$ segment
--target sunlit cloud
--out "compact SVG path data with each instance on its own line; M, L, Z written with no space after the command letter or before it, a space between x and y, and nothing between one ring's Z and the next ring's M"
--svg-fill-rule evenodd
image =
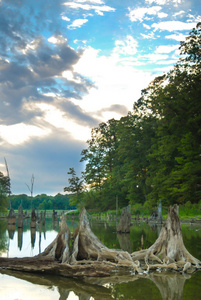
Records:
M99 117L101 122L100 111L104 108L108 108L113 105L119 104L120 106L123 103L127 110L132 110L133 103L140 97L141 90L153 79L151 74L136 69L130 65L122 65L122 60L120 56L113 53L111 56L102 56L99 50L89 47L84 50L83 56L75 66L75 70L84 76L94 79L94 84L99 88L92 88L88 95L84 96L80 106L84 110L91 113L94 117ZM105 109L104 114L105 117L109 115L112 117L112 112L107 113ZM114 111L113 117L116 116L116 112ZM124 115L126 111L122 111L122 115ZM134 57L131 56L131 62ZM117 115L120 115L119 110Z
M178 41L184 41L187 36L188 35L186 35L179 33L180 34L176 34L166 35L165 37L166 39L170 39Z
M51 130L47 128L41 128L37 126L29 125L22 123L18 124L8 126L4 125L0 125L0 137L5 141L10 144L15 145L21 144L31 139L32 137L41 138L50 134Z
M165 54L151 53L152 54L147 54L143 56L142 55L142 59L144 59L148 62L146 63L155 63L160 60L161 60L162 63L163 60L167 60L169 57L169 56Z
M176 50L177 48L178 50L178 45L160 45L160 47L159 45L155 51L155 53L170 53Z
M48 42L52 43L53 44L59 44L57 45L62 44L63 44L67 42L67 38L62 37L64 36L59 35L57 36L50 36L52 37L48 38Z
M67 116L66 115L64 111L62 111L54 106L44 103L40 103L35 105L44 113L42 120L48 123L58 129L60 129L64 130L72 135L74 139L85 141L90 137L91 129L92 128L85 126L87 125L80 125L71 118Z
M129 7L129 13L128 15L131 21L133 22L137 21L141 21L142 22L147 16L154 15L158 15L159 11L162 9L161 6L154 6L150 7L142 7L135 9L131 10Z
M164 21L166 22L154 23L150 26L155 29L153 30L163 30L170 31L181 30L190 30L197 25L195 24L197 23L187 23L179 21Z
M133 108L133 104L141 95L141 90L147 87L149 83L156 75L170 70L179 58L179 51L176 45L185 38L200 19L198 1L188 0L150 0L140 1L68 0L49 1L45 9L41 1L28 1L24 0L16 1L0 1L2 4L0 12L0 34L1 38L0 51L0 156L7 158L15 174L12 178L13 193L24 192L24 186L20 183L22 176L34 168L38 173L38 189L42 192L52 193L54 185L54 193L63 189L59 173L66 174L66 169L74 165L81 171L79 164L80 153L90 135L91 128L98 126L98 123L114 118L118 119ZM30 161L30 154L36 157ZM22 165L28 166L20 171Z
M140 33L142 34L140 35L145 39L155 39L155 36L153 31L147 34Z
M132 36L128 35L125 40L119 40L115 41L115 49L114 47L113 53L120 55L122 54L125 55L135 55L137 52L138 43Z
M158 15L159 18L165 18L169 15L168 14L163 12L159 12Z
M73 21L71 25L68 26L68 29L72 29L79 28L84 24L88 22L88 20L86 19L77 19Z
M103 12L114 12L115 10L116 9L105 5L102 5L98 6L98 5L84 4L80 3L80 1L78 2L66 2L63 4L73 9L80 9L88 11L93 10L99 15L103 15ZM100 4L104 3L102 2L96 2L86 1L88 2Z
M70 20L71 19L63 15L62 18L63 20L69 22Z
M173 17L181 16L181 15L185 14L185 11L182 10L173 14Z

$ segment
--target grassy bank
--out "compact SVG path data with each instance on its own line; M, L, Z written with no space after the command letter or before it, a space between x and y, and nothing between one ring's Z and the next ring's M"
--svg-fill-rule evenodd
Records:
M189 202L188 202L184 205L179 205L179 216L181 220L185 219L194 218L201 218L201 202L197 204L193 204ZM131 215L135 217L135 216L144 217L150 217L151 214L155 211L157 211L157 207L151 209L147 207L140 204L136 204L131 206ZM116 210L109 210L105 212L101 212L91 209L86 210L88 211L89 215L93 216L98 218L100 214L101 213L101 219L105 219L105 215L106 216L110 215L114 217L116 214ZM163 218L166 218L167 216L168 211L168 207L162 206L162 214ZM75 216L79 216L79 211L68 213L70 214L74 214ZM122 209L118 209L118 216L122 215L121 214Z

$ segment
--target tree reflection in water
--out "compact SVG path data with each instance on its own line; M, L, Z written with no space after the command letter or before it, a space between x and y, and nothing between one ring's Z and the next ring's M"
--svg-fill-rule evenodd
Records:
M19 279L27 281L33 284L46 287L50 290L55 290L55 287L59 294L59 300L65 300L72 299L72 292L77 297L74 299L84 300L88 300L92 299L97 300L128 299L156 299L171 300L192 299L190 298L185 298L183 294L185 281L191 278L191 275L184 275L176 273L169 273L165 272L161 273L154 272L147 275L141 276L137 275L133 276L128 275L114 276L107 278L88 278L76 280L77 279L47 276L43 277L39 276L20 272L0 271L4 274L15 277Z

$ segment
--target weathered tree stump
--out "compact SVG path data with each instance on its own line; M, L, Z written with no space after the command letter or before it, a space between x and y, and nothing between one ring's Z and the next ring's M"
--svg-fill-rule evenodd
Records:
M178 208L176 205L169 208L168 216L166 222L163 226L160 234L157 240L150 248L135 252L131 254L125 251L112 249L107 248L91 231L85 208L81 211L79 226L73 240L64 216L63 217L60 225L61 229L54 241L40 254L34 257L21 259L19 258L0 258L0 267L8 269L30 272L35 272L45 274L54 274L67 277L100 276L110 276L116 274L121 274L122 270L130 274L135 274L136 272L140 274L146 273L150 270L154 270L158 268L168 270L174 270L183 273L190 271L191 272L200 269L200 261L191 255L184 246L183 241L180 223L178 216Z
M131 216L130 205L127 206L127 207L122 210L122 212L119 223L117 230L117 232L122 233L130 233L131 221Z
M185 271L189 268L193 267L195 268L199 267L200 261L191 255L184 246L181 228L180 221L178 215L178 207L179 206L175 205L169 208L167 219L161 230L160 234L158 238L152 246L148 249L137 252L132 253L132 258L135 260L144 260L147 266L150 268L156 269L158 266L158 264L154 264L150 265L148 261L153 261L158 262L161 268L171 268L177 270L181 269Z
M9 212L8 219L8 225L15 225L16 223L16 216L13 208L11 208Z
M30 227L32 228L36 228L36 223L37 217L35 212L35 208L33 208L31 214L31 220Z
M57 222L57 213L54 209L52 215L52 220L53 222Z
M42 225L45 226L45 221L46 215L46 211L45 209L42 220Z
M22 204L21 204L18 209L18 228L23 228L23 211Z

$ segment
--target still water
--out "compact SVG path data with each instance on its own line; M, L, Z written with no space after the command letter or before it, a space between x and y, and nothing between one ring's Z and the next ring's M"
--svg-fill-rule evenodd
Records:
M191 275L182 275L177 273L157 272L146 275L138 275L121 277L121 282L116 276L109 278L88 278L81 280L72 279L50 276L38 276L30 274L0 270L0 299L3 300L68 300L92 300L127 299L172 300L201 299L201 272L197 272ZM8 228L5 220L0 220L0 256L15 257L33 256L43 251L53 240L56 236L59 229L59 223L53 224L51 219L47 219L45 227L39 227L34 231L30 231L30 220L24 222L23 230L17 230L17 228ZM116 233L116 224L94 221L90 223L92 230L107 247L111 248L122 249L129 252L141 249L143 236L143 248L148 248L157 239L161 227L151 226L145 223L133 224L130 234L122 235ZM196 257L201 259L201 227L198 225L182 225L183 238L186 248ZM66 221L72 232L77 226L77 222Z

